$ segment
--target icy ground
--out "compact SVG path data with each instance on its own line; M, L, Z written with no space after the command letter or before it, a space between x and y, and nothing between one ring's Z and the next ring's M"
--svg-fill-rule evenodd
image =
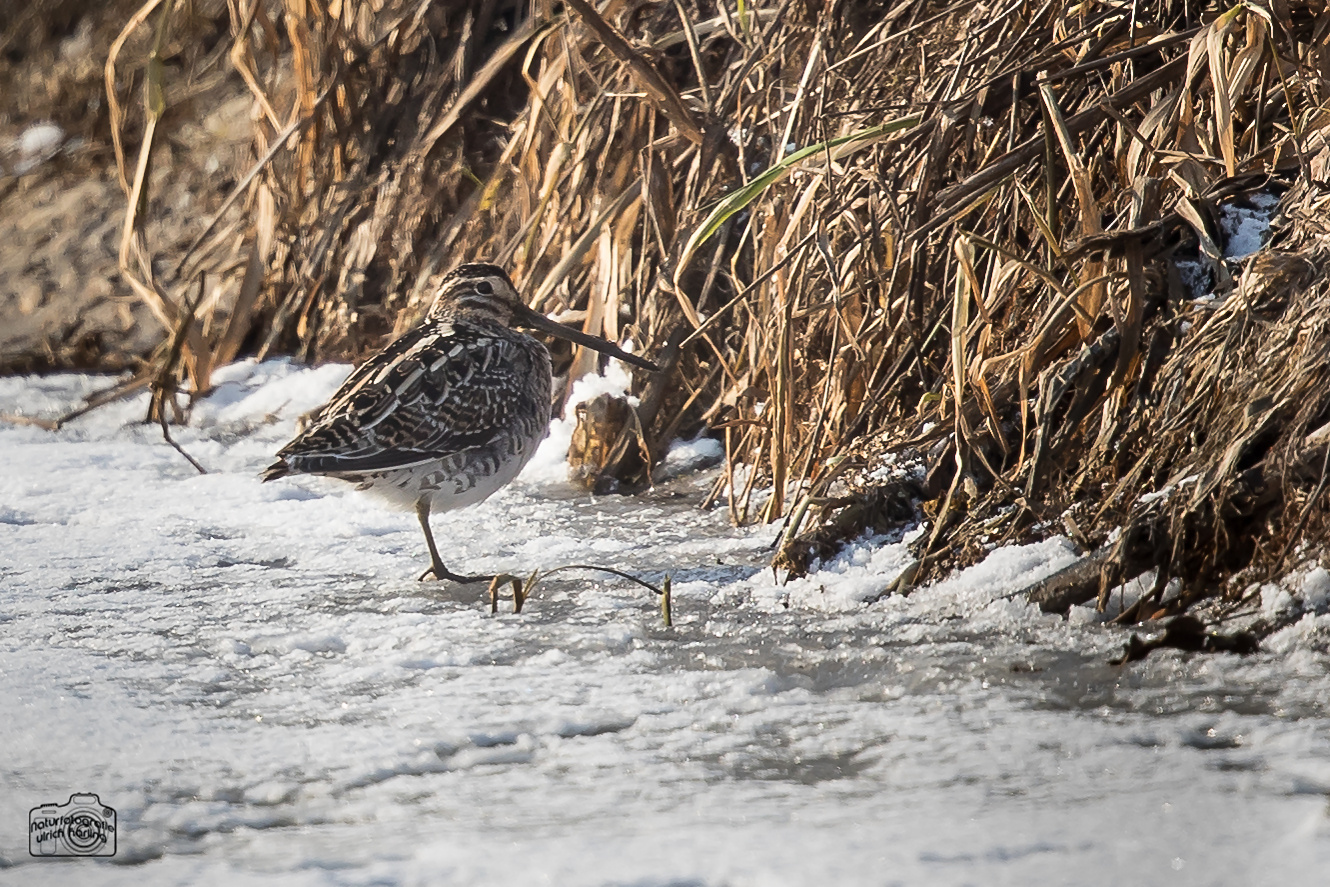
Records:
M650 592L592 577L553 577L520 614L490 615L479 588L416 583L424 548L412 515L388 511L344 485L310 479L259 484L256 476L305 410L321 402L347 371L271 364L227 368L220 390L176 437L211 473L200 476L141 419L143 398L104 408L55 433L0 422L0 884L587 885L1145 885L1324 884L1330 868L1329 616L1308 615L1256 657L1194 656L1166 650L1121 668L1106 664L1125 639L1079 612L1068 622L1003 597L1071 559L1065 543L996 551L982 566L908 597L869 602L906 559L900 540L867 541L808 579L780 586L765 567L773 528L731 529L724 508L702 513L695 504L712 474L680 474L645 497L593 499L561 482L560 426L519 483L470 511L436 516L435 530L454 569L522 571L582 560L675 579L675 627L665 628ZM111 860L30 858L27 846L28 809L91 791L119 812L119 853ZM0 413L56 415L106 379L0 379ZM1284 593L1267 595L1269 608L1291 605Z

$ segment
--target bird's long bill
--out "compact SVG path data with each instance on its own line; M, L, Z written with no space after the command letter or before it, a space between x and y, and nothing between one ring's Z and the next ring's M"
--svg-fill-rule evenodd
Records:
M639 356L626 352L607 340L569 328L531 309L526 309L518 319L523 324L595 350L636 366L654 372L660 372L660 366Z

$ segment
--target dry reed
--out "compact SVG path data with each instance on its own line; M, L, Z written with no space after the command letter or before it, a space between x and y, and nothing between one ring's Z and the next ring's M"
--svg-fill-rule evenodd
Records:
M121 269L166 328L177 333L195 391L207 390L209 369L243 354L294 353L307 360L360 356L421 315L435 279L458 261L484 258L506 264L537 307L654 353L667 372L638 380L640 404L606 457L605 475L640 486L672 438L706 427L724 438L729 466L710 499L726 498L735 520L787 521L781 563L797 571L826 547L807 533L835 524L838 537L899 518L899 496L881 492L872 472L887 457L920 459L931 530L919 544L920 578L978 557L993 544L1063 531L1104 558L1081 598L1153 567L1161 580L1141 615L1157 607L1170 576L1186 578L1173 611L1232 577L1262 578L1286 567L1298 541L1322 527L1330 418L1322 215L1330 13L1323 3L1282 2L1215 8L1180 1L1068 3L611 1L337 2L233 0L227 62L248 84L256 114L253 164L192 249L162 271L140 225L169 77L152 50L137 59L113 52L106 71L128 204ZM1221 205L1270 187L1284 191L1290 245L1235 268L1223 259L1215 219ZM1178 256L1192 256L1213 280L1219 301L1195 303L1179 281ZM124 34L171 27L172 0L148 0ZM145 66L146 99L133 105L117 86L126 65ZM184 296L201 274L211 286L191 326ZM573 376L594 368L592 353L562 357Z

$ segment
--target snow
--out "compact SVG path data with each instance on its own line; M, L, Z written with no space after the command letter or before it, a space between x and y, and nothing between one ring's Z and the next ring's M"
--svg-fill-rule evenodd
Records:
M1268 192L1254 192L1247 197L1245 202L1231 201L1221 206L1219 222L1224 235L1224 257L1230 261L1240 261L1255 253L1263 246L1269 235L1271 218L1279 202L1279 196Z
M866 473L866 481L881 483L893 480L909 480L922 481L926 476L926 468L923 458L913 454L905 455L892 451L880 456L878 465Z
M1219 240L1224 259L1230 266L1236 266L1260 250L1269 239L1272 220L1280 200L1279 195L1265 191L1256 191L1226 202L1218 207ZM1213 288L1215 282L1209 265L1199 259L1181 258L1174 261L1181 281L1199 307L1215 307L1219 301Z
M1066 539L998 549L980 565L905 596L882 593L909 564L914 528L858 541L808 577L781 584L768 566L777 527L730 528L726 510L695 507L716 470L673 476L643 498L590 497L564 481L559 422L528 471L485 504L435 517L435 533L461 570L525 572L571 562L604 563L654 581L673 576L675 626L663 627L654 595L622 581L564 572L545 581L518 616L507 599L492 617L482 587L416 583L425 549L413 519L333 481L305 478L261 484L256 475L348 370L273 362L230 366L175 439L210 471L200 476L143 420L144 396L97 410L56 432L0 422L0 749L0 884L632 885L1321 883L1330 857L1330 723L1323 706L1330 689L1330 574L1314 565L1288 588L1302 617L1251 658L1161 652L1121 668L1107 665L1127 636L1087 612L1067 621L1027 605L1016 592L1074 558ZM34 860L25 848L29 808L92 791L118 812L118 852L112 860ZM0 380L0 413L55 416L108 380L61 376ZM575 397L625 387L613 378L580 382Z
M1198 259L1176 259L1175 263L1181 282L1194 301L1204 304L1212 302L1216 299L1212 289L1213 283L1213 276L1208 266Z
M23 176L56 155L64 141L66 134L62 128L50 121L42 121L30 125L18 136L10 141L0 152L15 155L10 163L10 172L16 176Z
M676 440L668 450L660 466L656 471L657 479L675 477L705 468L715 467L724 460L724 444L715 438L699 437L691 441Z
M1330 572L1323 567L1317 566L1307 572L1300 582L1300 597L1308 609L1318 613L1324 612L1330 608Z
M622 396L628 391L631 378L621 361L610 359L604 375L589 375L575 381L570 389L563 415L552 421L549 434L523 471L519 480L528 483L555 483L568 480L567 454L576 425L576 406L594 399L602 394ZM639 402L636 397L626 397L629 403L636 407Z

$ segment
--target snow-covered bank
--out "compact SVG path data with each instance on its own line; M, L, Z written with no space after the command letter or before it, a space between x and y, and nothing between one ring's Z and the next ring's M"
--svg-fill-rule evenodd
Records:
M868 604L907 556L900 538L867 540L806 579L780 586L766 567L774 528L729 528L723 508L706 514L693 506L710 477L679 476L643 499L591 498L560 481L557 435L517 484L474 509L436 517L435 532L464 569L525 571L579 560L675 578L675 628L664 629L651 596L623 583L552 577L520 615L489 616L479 588L415 583L425 557L416 521L332 481L258 482L257 474L303 412L323 401L347 370L271 364L228 367L219 390L175 436L212 473L200 476L140 420L142 399L101 409L58 433L0 424L0 749L0 883L283 884L1143 884L1320 883L1329 863L1330 725L1325 629L1313 616L1272 655L1191 657L1168 650L1120 669L1106 665L1122 635L1049 616L1005 595L1071 559L1062 541L996 552L986 563L929 589ZM91 791L119 812L119 851L112 861L31 859L27 851L28 808ZM57 413L104 379L0 379L0 412Z

